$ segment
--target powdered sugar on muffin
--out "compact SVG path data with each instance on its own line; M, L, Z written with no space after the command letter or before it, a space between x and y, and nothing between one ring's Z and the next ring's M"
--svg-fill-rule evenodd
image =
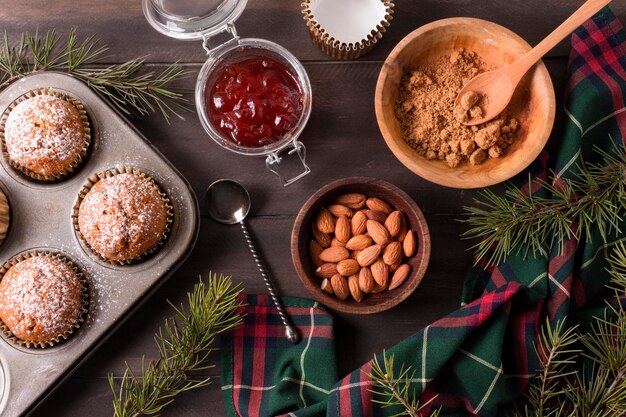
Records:
M62 260L48 255L42 255L25 259L9 269L5 274L0 282L0 318L9 329L18 339L38 343L48 342L66 334L76 325L80 315L82 303L81 296L82 285L78 276L72 267Z
M90 247L108 260L117 261L128 261L144 255L157 245L166 232L168 220L168 208L157 188L147 180L135 174L123 173L98 181L89 191L80 204L78 216L78 223L80 232Z
M72 103L51 95L37 95L21 102L9 113L5 126L5 139L6 149L10 159L16 164L42 176L54 176L65 173L79 160L86 146L86 141L84 129L84 122L78 109Z

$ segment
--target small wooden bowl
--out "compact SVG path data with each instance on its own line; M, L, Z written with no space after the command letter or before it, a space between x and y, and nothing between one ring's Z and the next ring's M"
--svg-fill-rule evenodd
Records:
M429 229L424 216L417 204L402 190L385 181L366 177L350 177L332 182L316 192L305 202L296 219L291 236L291 249L294 266L301 280L309 291L318 301L335 310L347 313L360 314L370 314L390 309L404 300L414 291L423 279L429 262L431 245ZM395 290L390 291L386 290L376 294L367 294L363 301L359 303L350 298L343 301L322 291L320 287L322 279L315 275L316 268L309 253L309 244L312 238L312 226L320 208L330 206L338 196L347 193L361 193L369 197L379 197L404 213L410 229L416 233L418 248L417 253L405 262L411 265L411 274L405 283Z
M475 52L487 63L495 67L500 67L513 62L532 48L520 37L506 28L485 20L470 18L451 18L433 22L417 29L400 41L387 58L379 75L375 95L375 107L378 124L386 143L394 154L405 166L416 174L434 183L455 188L476 188L497 184L510 178L522 171L538 156L548 140L555 119L555 97L553 85L546 67L542 62L537 63L524 77L518 87L509 106L514 116L520 118L521 126L514 141L500 158L489 159L482 164L475 166L466 162L455 168L450 168L445 161L427 159L416 152L405 142L394 110L402 77L407 71L461 48Z

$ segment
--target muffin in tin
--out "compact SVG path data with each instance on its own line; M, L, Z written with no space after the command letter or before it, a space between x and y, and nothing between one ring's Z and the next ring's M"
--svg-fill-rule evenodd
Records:
M0 188L0 246L5 240L8 232L10 220L10 210L8 200L4 192Z
M62 178L70 174L81 162L86 155L90 142L90 132L86 114L80 103L52 90L42 90L22 97L15 102L9 110L3 125L3 145L5 154L12 166L36 179L50 181Z
M77 217L77 222L79 234L89 247L107 261L124 264L140 258L155 249L167 235L171 218L171 207L168 200L155 183L148 177L134 170L128 170L131 172L122 171L100 179L92 185L79 203Z
M83 285L77 272L65 259L48 254L40 254L23 259L8 268L0 280L0 319L10 334L22 342L30 343L40 346L50 345L71 333L79 324L83 310Z

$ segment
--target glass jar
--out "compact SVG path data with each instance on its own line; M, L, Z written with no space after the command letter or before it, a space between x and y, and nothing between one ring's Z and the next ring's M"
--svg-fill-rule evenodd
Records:
M208 58L199 73L195 88L195 100L199 118L205 131L218 144L229 151L243 155L264 157L268 169L278 176L282 185L286 187L311 172L306 162L306 148L298 139L309 119L312 106L312 94L310 81L304 68L294 55L276 43L264 39L238 38L234 23L244 10L247 0L143 0L143 11L148 21L156 30L170 37L185 40L202 40L204 48L207 52ZM247 147L236 144L217 129L210 118L205 98L206 91L214 85L217 77L226 67L246 59L268 57L282 65L291 73L299 87L303 107L299 120L291 130L274 143L258 147ZM303 166L303 171L294 177L286 179L280 171L281 155L284 151L289 156L296 155Z

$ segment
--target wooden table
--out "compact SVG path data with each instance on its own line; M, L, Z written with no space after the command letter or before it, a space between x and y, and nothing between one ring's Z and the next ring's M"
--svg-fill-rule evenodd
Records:
M429 223L432 237L432 256L429 269L422 285L408 300L390 311L368 317L337 314L335 331L340 375L345 374L371 358L372 354L399 341L458 307L463 279L471 261L470 243L458 238L464 227L457 222L463 206L472 203L475 192L443 188L418 178L400 164L386 147L376 124L373 101L375 83L383 60L399 40L415 28L436 19L459 16L471 16L491 20L510 28L534 44L570 14L583 0L551 1L549 5L543 0L423 0L419 1L397 0L393 22L382 40L370 54L357 61L343 62L332 61L311 43L296 0L250 0L236 26L241 36L265 38L281 44L303 61L312 83L314 95L313 112L301 139L306 144L312 174L288 188L281 188L276 178L265 169L263 160L234 155L217 146L205 133L194 113L187 114L186 121L173 120L169 126L158 114L132 123L187 177L200 199L210 181L220 178L235 178L247 186L252 194L253 206L249 223L282 294L308 297L292 266L289 246L291 229L296 214L303 203L315 190L334 179L355 175L373 176L390 181L408 192L422 208ZM126 361L139 370L142 355L151 360L156 355L152 335L172 312L165 300L181 303L200 275L206 275L210 270L230 274L250 292L266 292L238 227L220 226L203 214L199 240L189 260L128 322L33 414L38 417L53 416L112 416L111 395L106 376L111 372L120 376ZM176 41L155 32L144 19L140 0L97 1L41 0L18 2L4 0L0 3L1 29L16 38L21 31L54 28L63 34L76 25L82 35L96 34L111 47L108 63L118 63L140 55L149 55L150 66L159 71L167 63L179 61L195 73L183 86L193 89L196 74L205 59L201 43ZM170 416L225 416L218 368L209 371L214 385L181 396L163 415ZM568 43L564 41L545 61L553 78L558 98L562 95L565 81ZM622 18L626 17L626 2L614 2L614 11Z

